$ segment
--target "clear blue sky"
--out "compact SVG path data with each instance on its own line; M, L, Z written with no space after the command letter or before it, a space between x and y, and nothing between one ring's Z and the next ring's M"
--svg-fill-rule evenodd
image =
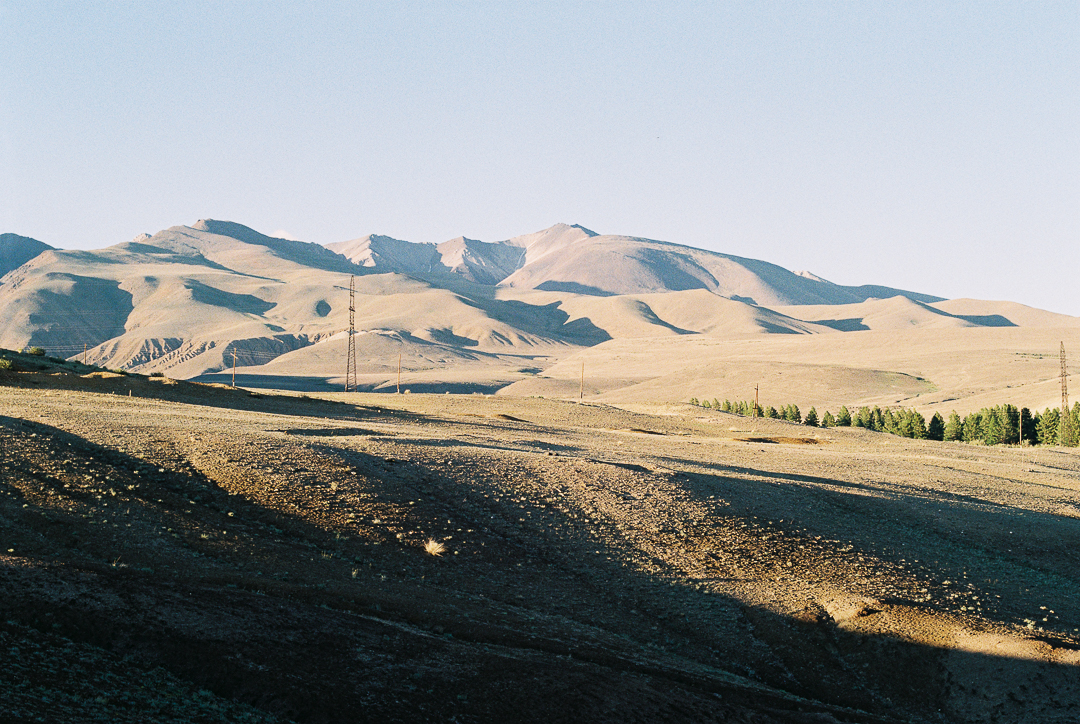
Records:
M1080 316L1080 3L687 2L289 3L48 2L0 0L0 232L20 233L63 248L99 248L175 225L213 217L324 244L377 232L414 241L440 241L459 235L493 241L564 222L759 258L846 284L879 283L947 296L1009 299Z

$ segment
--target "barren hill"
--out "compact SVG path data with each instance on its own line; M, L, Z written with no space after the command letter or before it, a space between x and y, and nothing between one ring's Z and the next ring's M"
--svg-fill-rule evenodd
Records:
M807 273L795 274L774 264L670 243L635 237L602 235L580 226L560 223L542 231L491 244L462 237L439 244L414 244L381 236L372 236L328 246L356 263L382 271L424 275L450 272L479 283L507 287L603 296L703 289L728 298L764 306L791 304L845 304L898 295L920 302L942 301L940 297L871 285L852 287L837 285Z
M461 237L438 244L417 244L374 234L329 247L272 237L232 222L204 220L96 251L62 251L21 237L5 236L5 248L28 258L0 280L0 347L42 346L51 353L113 367L230 382L234 365L242 385L323 390L343 384L348 340L349 276L356 276L355 319L360 389L398 389L418 391L476 391L570 396L579 392L582 362L588 367L587 390L598 399L615 402L673 401L693 396L745 397L747 387L773 378L769 392L802 403L966 404L1031 390L1018 404L1044 404L1053 392L1041 364L1061 340L1080 350L1080 319L1002 302L950 300L877 286L840 286L807 272L794 273L770 263L641 238L607 235L566 224L492 243ZM996 364L973 385L967 371L978 359L1011 360L1013 354L1026 354L1027 365ZM762 354L729 358L729 343L753 343ZM919 356L896 354L900 338L921 351Z

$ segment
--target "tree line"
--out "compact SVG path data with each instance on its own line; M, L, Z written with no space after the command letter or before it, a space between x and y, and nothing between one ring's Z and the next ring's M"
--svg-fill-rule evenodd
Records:
M1077 446L1080 441L1080 401L1063 418L1058 409L1049 407L1041 413L1008 404L985 408L961 418L954 410L947 420L937 412L928 420L915 409L897 409L863 406L853 413L843 405L836 414L826 411L820 415L814 406L803 415L797 405L790 404L779 407L761 406L749 401L736 402L691 398L689 404L739 415L783 420L813 427L859 427L909 438L943 441L979 442L986 445L1015 444Z

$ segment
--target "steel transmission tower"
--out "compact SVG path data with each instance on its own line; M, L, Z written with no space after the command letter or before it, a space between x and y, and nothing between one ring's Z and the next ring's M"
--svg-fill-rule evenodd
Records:
M1059 444L1067 446L1073 445L1076 432L1073 425L1069 406L1067 384L1067 369L1065 348L1062 340L1060 348L1060 376L1061 382L1062 404L1059 419Z
M356 391L358 382L357 378L355 340L354 341L355 327L355 295L354 276L350 274L349 299L349 322L348 341L347 364L345 387L345 391Z
M1062 400L1062 416L1069 410L1067 383L1067 373L1066 354L1063 340L1060 347L1060 373Z

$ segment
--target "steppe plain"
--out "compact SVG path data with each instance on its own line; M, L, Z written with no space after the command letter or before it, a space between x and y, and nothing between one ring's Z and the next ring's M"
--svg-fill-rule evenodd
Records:
M5 541L0 572L3 707L10 721L400 721L1069 722L1080 706L1079 455L1063 448L999 448L910 440L854 429L819 429L672 404L621 408L605 404L485 395L272 394L90 370L0 372L1 512ZM440 557L424 551L432 538L447 547Z

